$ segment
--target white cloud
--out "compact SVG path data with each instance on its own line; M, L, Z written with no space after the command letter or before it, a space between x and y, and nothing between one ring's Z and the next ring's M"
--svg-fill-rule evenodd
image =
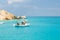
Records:
M8 3L8 4L12 4L12 1L9 0Z
M11 4L17 2L25 2L29 0L7 0L8 4Z

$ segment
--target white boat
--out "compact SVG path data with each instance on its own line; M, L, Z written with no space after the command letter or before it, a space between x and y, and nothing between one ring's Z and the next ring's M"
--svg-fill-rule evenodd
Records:
M25 27L30 25L30 23L26 23L25 25L19 24L21 25L13 24L13 26L18 27Z
M0 24L4 24L4 22L0 22Z

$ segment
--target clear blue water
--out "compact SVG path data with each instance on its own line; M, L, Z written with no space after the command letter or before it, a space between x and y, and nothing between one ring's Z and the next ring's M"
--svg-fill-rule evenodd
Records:
M60 40L60 17L28 17L28 19L27 19L30 23L31 25L28 27L14 27L13 24L17 22L14 20L9 21L5 21L5 22L6 23L1 25L0 23L0 40Z

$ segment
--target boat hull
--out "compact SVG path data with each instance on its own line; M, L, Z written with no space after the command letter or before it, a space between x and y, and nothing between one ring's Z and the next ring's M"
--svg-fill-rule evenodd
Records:
M13 24L13 26L18 27L26 27L30 25L31 24L27 23L24 25L19 25Z

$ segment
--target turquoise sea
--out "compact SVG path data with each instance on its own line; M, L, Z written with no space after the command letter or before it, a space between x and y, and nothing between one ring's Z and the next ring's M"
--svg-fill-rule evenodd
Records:
M12 25L16 23L16 20L2 21L6 23L4 24L0 24L0 40L60 40L60 17L51 17L45 16L47 17L37 16L32 17L34 16L30 17L29 17L25 20L28 20L30 22L30 26L28 27L15 27ZM20 21L21 21L21 20L20 19Z

